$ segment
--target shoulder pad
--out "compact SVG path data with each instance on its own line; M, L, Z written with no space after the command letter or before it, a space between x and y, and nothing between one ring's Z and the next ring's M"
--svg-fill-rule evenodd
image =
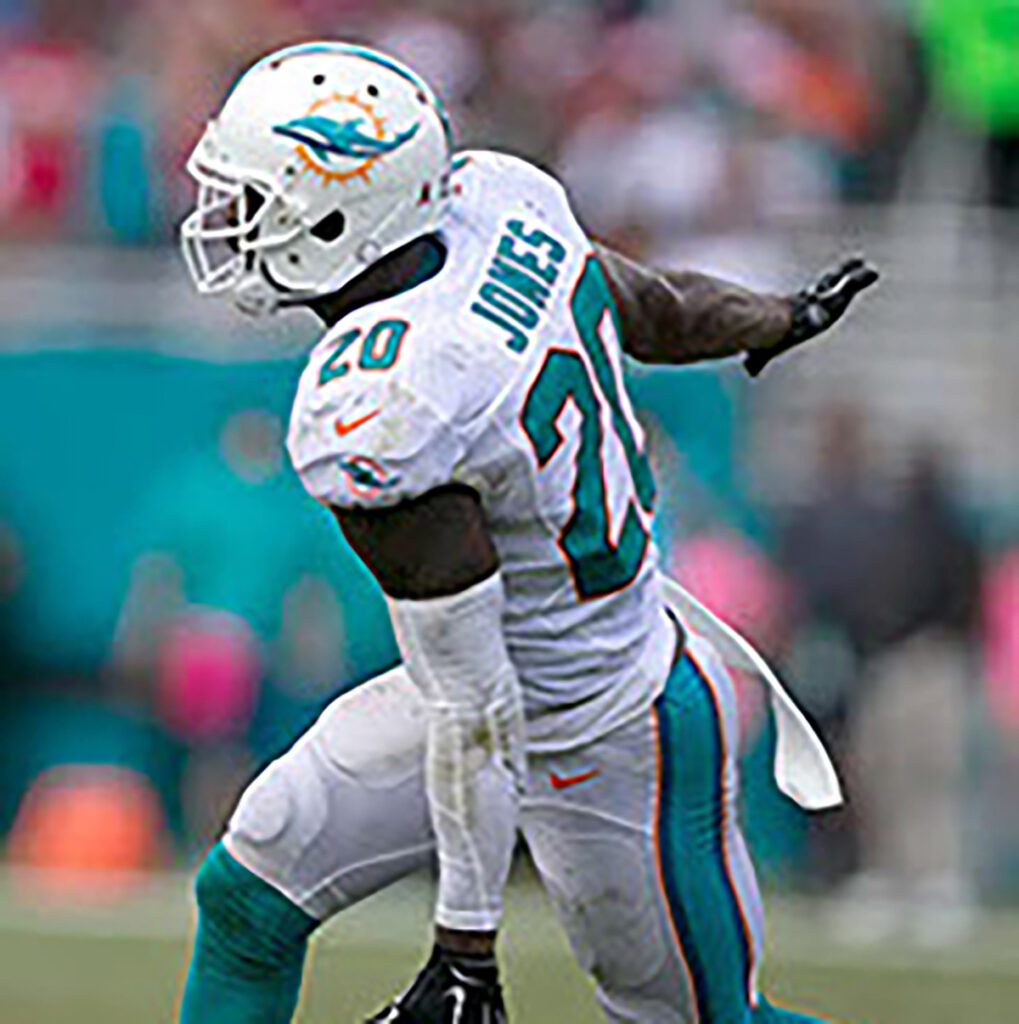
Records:
M459 407L454 393L444 402L442 374L433 353L413 346L427 346L427 334L398 319L370 320L365 328L346 320L316 348L302 376L291 417L287 443L293 465L308 491L317 499L342 508L392 505L453 481L456 466L465 449L457 425Z

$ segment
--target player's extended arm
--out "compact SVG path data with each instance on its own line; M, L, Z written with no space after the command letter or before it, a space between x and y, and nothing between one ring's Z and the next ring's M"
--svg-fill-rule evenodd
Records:
M498 559L478 496L468 488L453 484L384 510L333 510L345 535L387 594L398 642L408 671L429 702L429 722L426 785L441 866L436 919L440 943L465 953L486 951L481 943L497 929L516 834L518 797L524 774L523 710L519 683L507 650L502 627L503 592Z
M828 330L842 316L855 296L878 280L878 273L862 259L851 259L793 296L766 295L698 272L661 270L644 266L602 245L594 246L616 302L622 324L622 346L633 357L645 363L679 364L745 354L746 371L756 377L773 358Z

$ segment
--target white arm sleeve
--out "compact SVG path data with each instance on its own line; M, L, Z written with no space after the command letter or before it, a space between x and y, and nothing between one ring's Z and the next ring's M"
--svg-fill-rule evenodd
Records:
M430 810L437 841L440 869L436 923L450 929L488 931L497 929L502 914L502 898L516 837L519 795L525 780L524 723L520 685L504 641L502 619L504 598L501 576L497 574L458 594L429 600L390 600L394 628L409 674L424 695L429 708L426 781Z

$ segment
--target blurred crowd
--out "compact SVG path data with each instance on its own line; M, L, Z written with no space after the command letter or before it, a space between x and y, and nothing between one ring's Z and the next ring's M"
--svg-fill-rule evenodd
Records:
M332 36L377 45L418 67L449 103L462 145L511 149L562 175L592 231L630 251L666 261L710 239L728 239L728 266L752 249L754 227L793 215L819 219L848 204L923 197L916 153L947 132L969 156L953 199L1019 207L1019 0L430 0L0 0L0 242L165 245L192 198L182 165L236 74L265 52L290 42ZM337 689L382 668L395 654L382 603L364 573L286 471L281 439L289 383L278 365L271 389L260 376L236 385L228 410L200 430L189 419L222 407L239 370L118 364L123 382L79 354L60 377L25 356L24 381L5 390L74 423L79 437L34 432L35 453L0 444L0 817L15 863L77 867L151 867L210 839L245 778L295 736ZM987 544L944 451L921 441L893 485L871 463L865 410L845 406L823 414L809 488L767 508L752 500L740 475L746 410L710 377L636 378L662 487L659 541L672 571L770 656L822 729L845 772L850 808L806 826L765 787L772 740L758 689L744 686L745 755L761 765L746 785L750 831L764 866L797 864L800 879L843 886L842 926L868 934L901 922L903 905L918 910L917 933L960 935L979 886L1019 891L1019 818L995 819L995 844L981 843L981 816L996 816L1019 776L1019 546ZM61 466L66 491L89 495L84 507L58 510L34 465L44 450ZM175 401L188 444L154 421L134 436L116 425ZM86 374L99 399L55 385Z
M66 0L2 0L0 15L0 239L166 241L190 198L182 167L204 124L242 68L283 43L327 36L369 42L406 59L433 81L452 110L462 144L507 147L562 172L593 229L634 247L675 237L677 232L721 232L792 211L819 210L844 201L889 199L908 186L909 156L925 122L944 118L978 155L982 171L962 187L1004 206L1019 202L1019 33L1013 0L473 0L423 0Z

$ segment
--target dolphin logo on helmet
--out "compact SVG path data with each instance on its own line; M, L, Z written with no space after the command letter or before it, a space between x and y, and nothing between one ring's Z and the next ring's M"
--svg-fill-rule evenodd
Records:
M319 115L308 115L275 127L274 132L304 144L322 161L331 163L333 155L356 159L375 159L395 151L416 135L420 125L416 123L391 139L378 139L364 133L365 118L355 118L341 123L331 118Z

